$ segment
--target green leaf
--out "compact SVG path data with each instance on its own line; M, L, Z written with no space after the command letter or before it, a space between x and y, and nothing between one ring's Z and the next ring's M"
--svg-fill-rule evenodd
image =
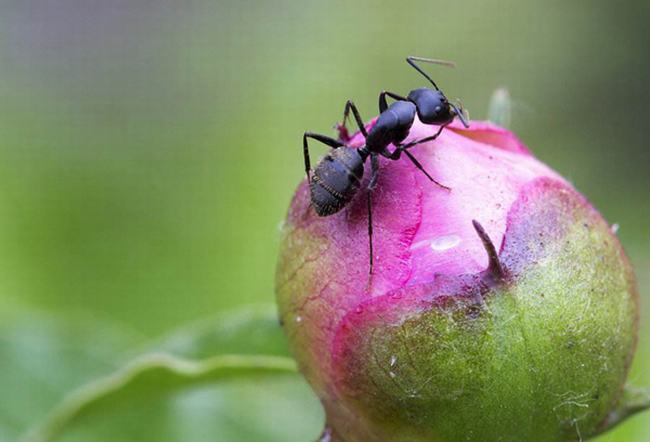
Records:
M219 356L199 362L195 362L161 353L146 355L135 360L114 374L94 382L68 396L43 425L31 431L23 440L31 442L58 440L70 441L83 440L180 440L202 440L195 437L201 435L207 440L258 440L270 441L303 440L316 438L321 420L318 404L297 376L294 361L288 358L269 356ZM210 410L209 414L192 415L192 410L199 408ZM278 426L276 422L284 416L287 426ZM295 396L295 403L287 402L286 396ZM277 416L271 420L265 417L270 411ZM194 419L194 425L186 425L185 419ZM291 421L295 416L300 416L296 423ZM60 432L63 437L55 438Z
M290 356L285 337L279 324L275 306L263 304L250 306L221 314L182 327L172 332L157 342L149 345L147 351L164 351L180 356L197 359L211 357L218 354L232 354Z
M278 324L274 307L251 308L205 320L178 330L152 344L120 368L97 378L72 391L43 419L31 427L20 439L25 442L64 441L207 441L301 441L315 439L322 427L323 417L319 402L296 371L295 364L288 354L283 334Z
M113 324L97 320L79 319L63 324L46 315L32 313L27 317L11 321L5 317L0 329L0 440L16 440L19 434L36 421L44 418L50 409L62 399L68 391L78 387L98 376L112 372L126 360L125 351L143 341L141 337L125 332Z

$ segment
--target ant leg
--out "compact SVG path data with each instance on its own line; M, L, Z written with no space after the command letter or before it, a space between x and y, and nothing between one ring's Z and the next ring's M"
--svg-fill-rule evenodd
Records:
M433 135L401 145L398 145L392 153L386 149L380 154L389 159L394 160L398 160L401 156L402 151L405 151L410 148L418 144L434 140L441 134L446 125L440 127L437 133Z
M399 146L391 153L386 152L384 156L392 160L398 160L403 152L415 166L431 181L438 186L447 190L452 190L449 187L442 184L436 180L425 170L421 164L407 149L409 147L413 147L408 145Z
M372 191L375 188L378 176L379 167L379 163L378 159L377 154L372 154L370 160L371 158L371 177L368 185L368 189Z
M373 233L372 222L372 210L371 191L368 189L367 198L368 225L369 247L369 276L373 274L373 253L374 255L373 246L373 242L372 237Z
M402 149L405 150L410 148L418 144L419 144L434 140L441 134L446 125L442 125L439 129L437 133L431 136L426 137L418 140L412 141L401 146Z
M408 149L418 144L433 140L439 136L445 126L441 126L437 133L431 136L402 145L400 145L391 153L386 149L382 155L391 160L399 160L403 152L415 166L426 175L428 179L440 187L450 191L452 189L440 183L431 176L423 167L419 162L407 149Z
M373 275L373 263L374 259L373 242L372 208L371 194L376 184L379 170L379 164L376 153L371 156L371 177L368 185L367 198L368 224L369 248L369 275Z
M352 100L348 100L345 105L343 121L342 126L345 127L350 110L352 110L355 120L358 126L360 131L365 138L368 135L364 124L357 107Z
M379 96L379 107L380 113L382 113L386 110L388 106L386 98L386 96L388 96L398 101L409 101L404 97L388 91L382 91Z
M426 175L428 179L438 186L446 190L450 191L452 189L451 188L442 184L436 180L428 173L414 156L407 150L401 149L404 153L417 168Z
M311 179L310 174L311 169L310 164L309 148L308 145L307 138L312 138L335 149L344 145L343 143L330 137L310 132L305 132L303 136L303 152L304 158L305 170L307 177L309 183Z

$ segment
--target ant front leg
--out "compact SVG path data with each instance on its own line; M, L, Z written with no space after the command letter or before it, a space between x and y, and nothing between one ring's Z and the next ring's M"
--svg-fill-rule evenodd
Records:
M435 135L418 140L414 142L409 143L402 145L400 145L391 153L387 151L382 155L392 160L399 160L403 152L415 166L431 181L438 186L442 188L450 191L451 188L442 184L436 180L428 173L417 159L407 150L417 144L432 140L436 138L441 132L444 127L441 127L439 131Z
M418 144L424 143L426 142L435 140L442 132L446 125L442 125L439 129L436 134L418 140L412 141L401 146L402 149L405 150L410 148Z
M438 186L446 190L450 191L452 189L451 188L442 184L436 180L428 173L414 156L407 150L402 149L404 153L415 166L431 181Z
M408 101L408 99L404 97L394 93L387 91L382 91L379 96L379 107L380 113L383 113L388 107L386 96L388 96L398 101Z
M308 181L309 183L311 180L310 173L311 169L310 164L309 148L307 139L311 138L322 143L327 145L335 149L343 146L343 143L330 137L323 135L310 132L305 132L303 136L303 150L305 169Z
M350 110L352 110L355 120L358 126L361 133L363 134L364 138L368 135L364 124L357 107L352 100L348 100L345 106L342 126L345 128L347 120L348 119Z

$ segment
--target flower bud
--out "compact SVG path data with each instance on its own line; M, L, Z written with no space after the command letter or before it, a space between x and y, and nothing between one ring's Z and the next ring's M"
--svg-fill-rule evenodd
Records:
M311 206L308 185L303 180L294 196L284 228L276 282L277 299L288 340L302 372L326 408L326 435L340 441L532 441L573 440L597 433L620 396L634 350L638 324L638 297L631 267L616 236L598 212L566 180L535 158L512 133L488 123L473 122L469 130L453 123L435 140L410 150L432 176L451 190L433 184L406 159L381 162L378 183L372 194L374 272L369 276L368 218L365 186L344 210L330 217L318 217ZM430 136L437 129L415 122L408 139ZM363 138L358 134L349 141L352 146L363 145Z

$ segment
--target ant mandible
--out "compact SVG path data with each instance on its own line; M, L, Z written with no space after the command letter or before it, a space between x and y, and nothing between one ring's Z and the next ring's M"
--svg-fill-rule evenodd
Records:
M368 231L369 239L369 274L373 274L372 207L371 194L376 185L379 167L378 155L391 160L399 160L402 153L432 182L446 190L451 189L438 182L428 174L419 162L408 150L416 145L436 139L447 125L457 116L468 126L462 111L450 103L431 78L414 63L418 61L449 65L449 62L413 57L408 57L406 61L431 82L436 91L424 88L414 90L405 98L391 92L382 91L379 98L380 115L372 128L367 131L356 105L350 99L345 105L343 127L351 110L359 129L365 140L365 144L357 149L331 137L306 131L303 136L303 149L305 169L310 188L311 200L312 205L319 216L328 216L339 212L353 199L360 187L363 178L365 161L370 157L371 163L371 176L367 188ZM433 135L402 144L408 135L416 114L423 123L440 125L440 129ZM317 165L312 178L309 153L308 137L333 148ZM388 107L386 100L386 95L396 100ZM390 144L396 147L391 153L388 149Z

